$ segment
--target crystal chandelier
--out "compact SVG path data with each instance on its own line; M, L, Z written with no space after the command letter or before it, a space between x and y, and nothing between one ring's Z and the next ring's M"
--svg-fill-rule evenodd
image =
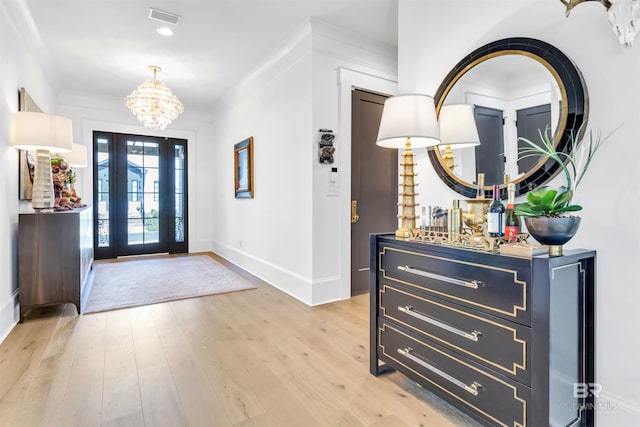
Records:
M183 112L183 105L166 85L156 79L156 73L162 69L157 66L152 65L148 67L153 71L153 80L149 80L140 85L129 95L125 98L125 105L135 114L138 119L146 128L163 130L176 118Z

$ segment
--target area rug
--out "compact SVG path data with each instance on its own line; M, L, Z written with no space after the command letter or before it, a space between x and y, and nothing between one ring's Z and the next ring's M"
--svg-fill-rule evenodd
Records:
M237 274L207 255L191 255L189 256L169 257L111 261L99 261L94 263L94 277L88 300L84 312L85 314L202 296L257 288Z

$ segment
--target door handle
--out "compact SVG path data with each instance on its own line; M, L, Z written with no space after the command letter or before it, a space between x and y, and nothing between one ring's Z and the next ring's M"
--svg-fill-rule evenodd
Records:
M351 205L351 223L355 223L359 221L359 216L357 213L357 200L352 200Z

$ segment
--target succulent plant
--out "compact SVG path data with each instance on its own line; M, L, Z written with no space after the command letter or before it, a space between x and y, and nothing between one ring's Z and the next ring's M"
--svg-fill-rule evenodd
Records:
M583 208L579 205L574 205L570 204L573 194L572 190L568 190L564 187L560 187L557 191L545 186L527 193L527 202L515 205L515 214L521 217L527 216L531 217L546 216L553 217L568 212L578 211Z

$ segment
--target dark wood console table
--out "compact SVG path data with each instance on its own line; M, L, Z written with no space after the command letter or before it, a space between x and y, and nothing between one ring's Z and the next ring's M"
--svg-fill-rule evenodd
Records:
M41 213L20 213L19 218L19 268L18 273L20 312L20 322L22 322L28 310L35 307L66 303L73 303L76 307L79 315L83 311L89 291L87 281L93 262L93 245L92 210L88 207L63 212Z
M485 425L538 427L575 425L594 426L594 400L587 385L594 382L595 327L594 322L595 252L586 250L567 251L560 257L539 256L522 258L396 239L394 235L371 235L371 339L370 372L376 376L391 370L398 370Z

